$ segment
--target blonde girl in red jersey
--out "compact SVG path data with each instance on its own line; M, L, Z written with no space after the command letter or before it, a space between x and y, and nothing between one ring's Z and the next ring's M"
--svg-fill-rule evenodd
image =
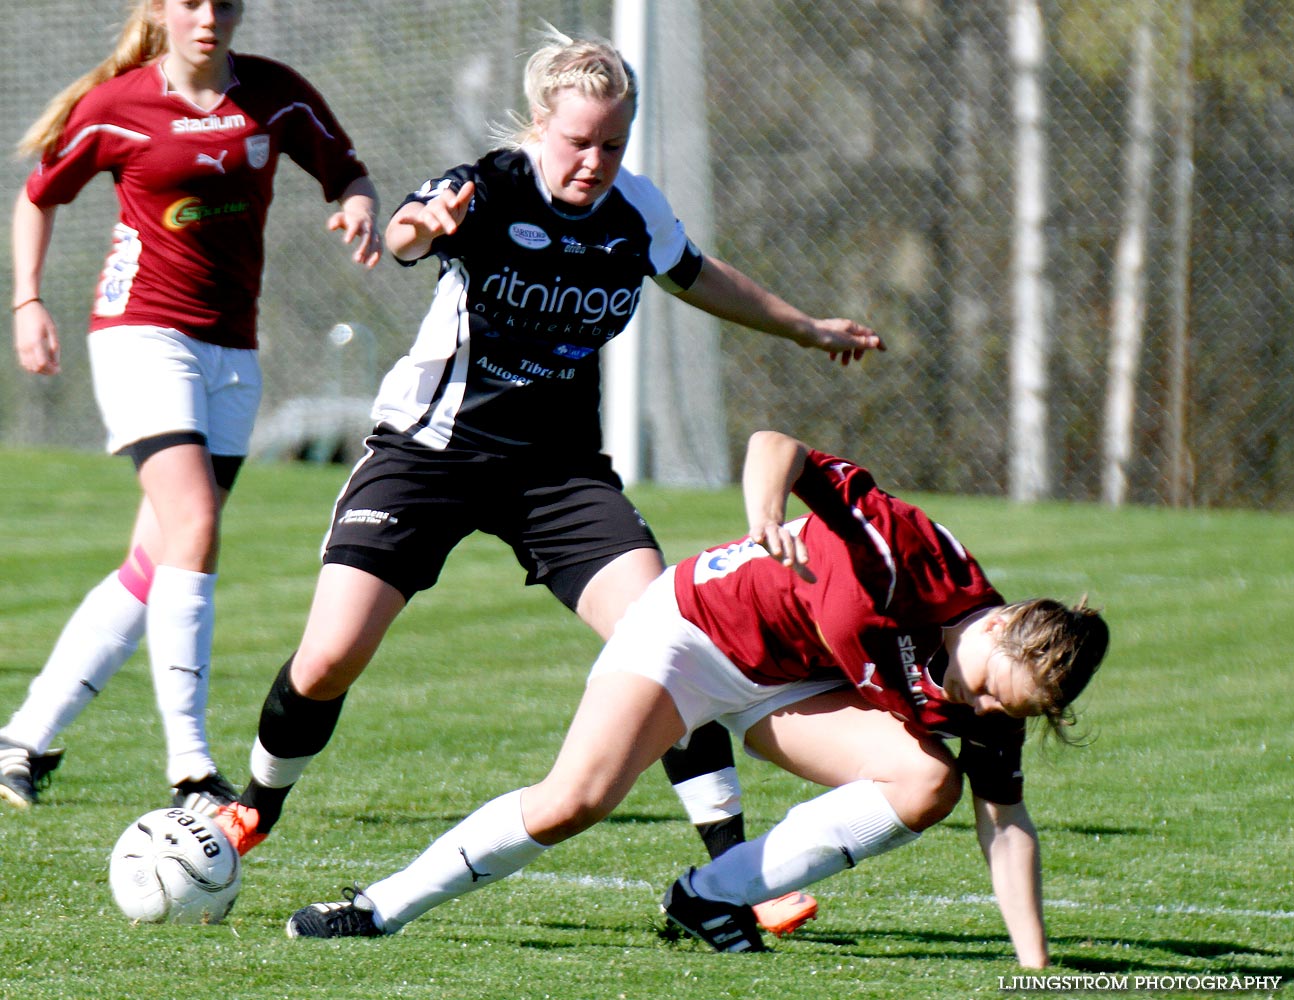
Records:
M167 779L176 802L206 810L234 796L210 754L205 730L220 514L247 450L261 389L255 317L263 264L263 234L278 157L285 152L320 182L325 198L340 204L326 224L353 248L353 262L371 269L380 257L375 188L322 97L290 68L230 51L245 6L240 0L139 0L110 58L60 93L19 143L20 152L40 157L13 209L14 337L19 365L29 373L50 376L60 373L60 337L40 290L58 205L69 203L98 172L111 171L121 211L91 311L89 349L96 398L108 433L108 450L134 459L143 495L124 564L91 590L69 622L24 703L0 732L0 797L22 809L36 802L35 783L61 759L50 744L126 661L146 633L167 745Z

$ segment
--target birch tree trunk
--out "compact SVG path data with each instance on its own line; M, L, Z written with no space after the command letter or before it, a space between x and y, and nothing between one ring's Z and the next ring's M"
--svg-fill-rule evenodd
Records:
M1046 147L1041 76L1045 60L1045 44L1041 10L1037 0L1013 0L1009 29L1014 77L1013 95L1016 165L1012 270L1013 324L1010 366L1011 407L1009 489L1012 500L1030 501L1048 497L1051 488L1048 452L1047 416L1049 333L1047 327L1048 288L1045 275L1046 253L1044 226L1046 215Z
M1169 303L1170 342L1168 364L1169 402L1167 451L1169 456L1168 501L1175 507L1185 506L1191 498L1193 475L1187 444L1187 409L1189 368L1190 268L1194 159L1194 12L1191 0L1182 0L1179 9L1179 39L1173 107L1173 136L1174 140L1172 194L1173 208L1171 241L1172 263L1170 274Z
M1140 371L1145 317L1145 264L1153 156L1154 103L1153 96L1154 33L1151 7L1144 2L1133 43L1124 184L1124 216L1116 253L1103 439L1102 498L1108 505L1122 505L1127 499L1129 467L1133 457L1137 377Z

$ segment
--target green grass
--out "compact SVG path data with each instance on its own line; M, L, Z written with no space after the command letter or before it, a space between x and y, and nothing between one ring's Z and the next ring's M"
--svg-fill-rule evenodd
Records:
M132 661L65 736L69 757L35 811L0 810L0 998L14 998L551 998L896 998L998 995L1000 978L1018 974L978 853L967 803L917 843L817 886L821 917L767 956L722 956L658 939L656 899L679 870L703 854L659 770L649 773L610 821L550 853L519 876L432 912L392 940L289 942L281 929L291 909L401 868L439 832L489 797L540 778L556 751L598 641L542 589L525 588L509 551L492 538L473 538L453 556L441 588L414 601L351 696L336 738L296 791L275 834L246 860L242 897L224 925L202 928L130 925L115 909L106 883L107 850L134 817L165 803L161 734L144 657ZM964 540L1007 596L1088 594L1107 611L1114 637L1111 654L1081 706L1087 746L1029 745L1027 798L1043 839L1047 914L1057 972L1141 975L1227 973L1294 976L1294 685L1294 518L1251 512L1125 510L943 497L917 498ZM318 542L344 471L335 467L249 466L226 519L210 729L218 760L240 782L263 693L299 635L316 574ZM90 455L3 452L0 464L0 720L15 708L76 601L121 558L136 495L128 464ZM673 559L742 532L738 495L639 489L634 496ZM764 829L813 790L762 763L742 763L750 828Z

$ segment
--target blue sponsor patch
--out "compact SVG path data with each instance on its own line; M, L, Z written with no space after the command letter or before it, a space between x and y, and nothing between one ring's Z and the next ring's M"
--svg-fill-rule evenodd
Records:
M587 346L574 345L568 344L560 344L554 349L553 353L557 356L574 359L580 359L585 357L594 352L595 348Z

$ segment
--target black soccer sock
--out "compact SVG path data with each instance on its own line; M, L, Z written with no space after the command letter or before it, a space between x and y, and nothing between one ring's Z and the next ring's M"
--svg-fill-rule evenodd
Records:
M308 698L296 691L290 680L290 668L294 657L289 657L276 677L262 707L258 731L258 739L263 749L275 757L288 759L314 756L324 749L336 728L346 695L324 701ZM260 783L253 776L239 799L240 803L259 810L258 830L268 833L281 814L284 802L293 785L269 787Z
M256 830L262 833L269 833L281 815L284 803L288 794L294 786L289 785L283 788L269 788L258 783L255 779L251 779L245 789L241 794L238 801L243 805L256 809L258 816Z
M671 747L662 758L662 764L672 785L703 775L713 773L735 765L730 736L725 728L717 722L710 722L694 731L686 748Z
M662 757L662 764L672 785L676 786L691 779L735 767L731 739L726 729L718 722L711 722L694 731L686 749L672 748ZM711 858L716 858L733 846L744 841L744 817L739 813L717 821L695 824Z
M734 816L712 823L695 825L711 858L717 858L731 848L743 842L745 838L743 814L739 813Z

